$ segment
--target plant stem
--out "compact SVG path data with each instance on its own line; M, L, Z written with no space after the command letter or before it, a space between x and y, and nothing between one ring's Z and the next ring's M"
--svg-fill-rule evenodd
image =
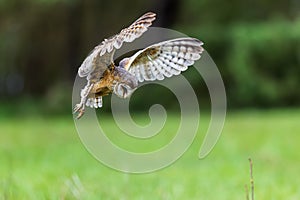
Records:
M254 200L254 186L253 171L253 164L251 158L249 158L250 168L250 178L251 192L251 200Z

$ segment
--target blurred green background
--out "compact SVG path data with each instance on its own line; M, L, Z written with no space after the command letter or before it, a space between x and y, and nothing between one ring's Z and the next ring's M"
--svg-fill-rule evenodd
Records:
M297 0L285 1L258 0L254 1L234 1L228 2L220 0L207 1L197 0L188 0L184 1L176 0L133 1L51 0L0 0L0 101L14 104L11 108L25 109L33 99L35 106L39 106L43 111L65 113L70 113L71 91L78 68L90 50L105 38L117 33L120 29L128 25L145 12L152 11L158 15L154 25L174 29L204 41L206 49L214 60L222 74L226 86L229 108L264 108L300 106L300 93L298 92L300 81L300 19L299 14L300 4ZM153 98L141 98L136 104L141 105L148 100L152 102ZM199 91L205 90L205 84L197 84Z
M150 1L134 0L126 1L113 0L0 0L0 199L245 199L244 184L249 184L248 157L253 158L256 188L255 193L259 199L300 199L298 171L300 165L299 148L300 91L300 2L296 0L281 1L277 0L234 0L230 1L218 0L154 0ZM212 153L203 160L197 160L197 154L209 122L209 112L203 114L199 133L193 145L182 158L172 166L158 172L144 175L132 175L119 173L100 164L86 151L78 138L71 114L71 100L73 83L79 66L90 50L106 38L116 33L147 11L157 12L157 18L154 25L173 29L204 41L206 49L214 60L221 73L226 87L228 104L228 114L222 137ZM149 121L147 114L149 106L155 103L161 103L173 110L165 131L166 136L159 142L166 143L172 137L174 130L173 124L178 124L176 111L178 107L173 95L160 87L148 87L147 92L137 91L137 97L131 109L135 120L142 124ZM97 112L110 135L117 143L121 133L116 127L110 114L109 101L104 99L105 107ZM193 68L183 74L192 80L194 89L199 95L200 107L209 110L209 99L205 85L199 77L193 79ZM143 147L133 140L131 148L136 145L137 150L143 151Z

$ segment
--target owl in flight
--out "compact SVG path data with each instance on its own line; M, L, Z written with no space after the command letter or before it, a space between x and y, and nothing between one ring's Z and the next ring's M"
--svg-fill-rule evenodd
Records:
M139 51L129 58L125 58L120 61L118 66L114 65L113 56L116 50L120 48L124 42L131 42L142 35L145 32L155 19L156 13L148 12L142 16L127 28L123 29L120 33L104 40L101 44L95 47L93 51L89 54L83 62L78 71L79 77L86 77L87 83L80 93L81 98L80 103L76 104L74 108L74 114L77 114L77 120L84 114L85 106L93 108L98 108L102 107L102 96L108 95L112 92L121 98L129 98L138 86L139 82L147 81L162 80L166 77L171 77L174 75L178 75L192 65L199 59L201 54L204 50L202 47L203 43L197 39L188 37L184 38L179 38L161 42L150 46L144 49Z

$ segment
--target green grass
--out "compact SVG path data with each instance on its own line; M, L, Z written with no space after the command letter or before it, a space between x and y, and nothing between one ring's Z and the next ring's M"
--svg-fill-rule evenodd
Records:
M129 199L203 199L207 200L228 199L245 199L244 185L249 183L249 170L248 157L252 158L254 165L255 194L257 199L300 199L300 182L299 176L300 160L300 133L300 110L280 110L278 111L247 111L228 114L224 130L220 139L210 155L202 160L198 160L197 155L208 120L208 116L202 118L205 125L200 130L199 135L188 151L176 162L170 166L157 172L146 174L125 174L109 168L101 164L88 153L81 143L75 129L72 117L48 118L39 117L0 119L0 199ZM102 121L106 128L115 132L116 128L112 121L104 116ZM173 126L178 120L171 116L163 135L173 131ZM161 141L167 141L167 137L161 137ZM117 141L117 137L111 136Z

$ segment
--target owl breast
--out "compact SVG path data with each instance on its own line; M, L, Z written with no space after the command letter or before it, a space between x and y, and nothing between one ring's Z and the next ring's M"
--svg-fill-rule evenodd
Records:
M103 73L103 76L100 80L95 83L90 93L93 95L100 96L104 96L109 94L115 91L116 87L120 88L122 85L121 89L126 88L126 90L132 90L136 89L138 85L138 81L135 76L123 68L121 67L114 67L113 71L108 69Z
M114 73L107 69L103 74L102 78L100 80L96 81L90 93L94 94L98 94L100 96L104 96L110 94L112 92L113 86L115 82L115 80Z

